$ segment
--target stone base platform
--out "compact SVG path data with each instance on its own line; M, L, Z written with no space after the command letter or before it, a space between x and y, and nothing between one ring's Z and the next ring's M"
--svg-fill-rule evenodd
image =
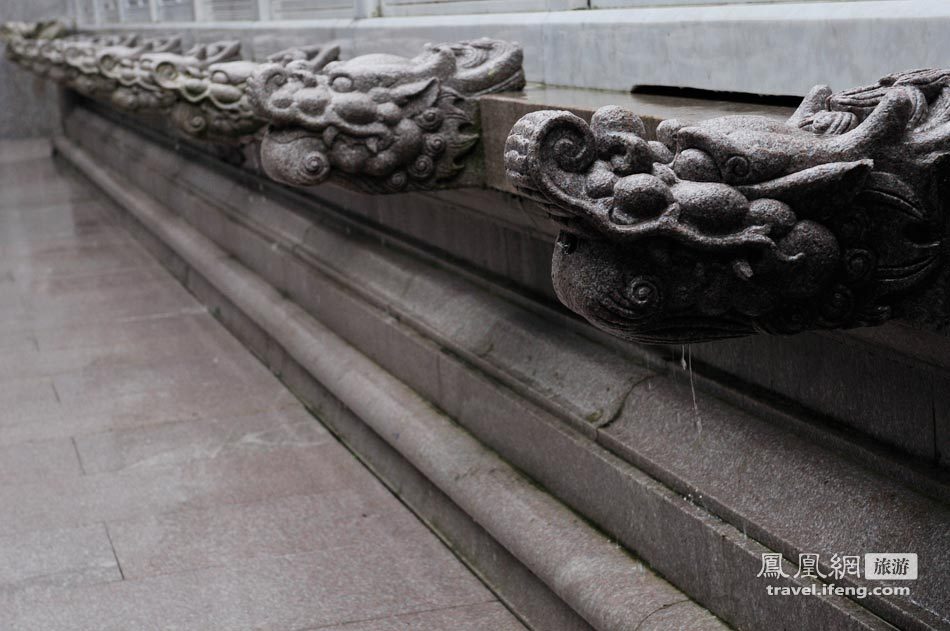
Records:
M373 199L322 191L291 192L154 133L137 131L79 106L67 115L66 135L55 142L59 152L119 204L124 223L152 253L373 469L533 628L704 629L727 623L739 629L772 629L788 620L800 629L946 629L950 609L942 571L950 562L950 491L940 475L907 459L798 418L794 410L778 411L742 393L723 398L729 386L702 376L686 371L602 339L545 301L436 247L467 231L466 258L497 266L541 277L509 235L503 207L465 216L432 197L408 196L376 206ZM862 599L830 594L804 598L769 596L767 586L801 589L815 583L790 563L801 554L819 554L824 565L833 555L881 551L916 551L923 565L911 597L875 594ZM783 556L783 578L759 578L763 554ZM436 223L396 229L426 203ZM867 587L867 581L844 578L841 585ZM501 199L472 191L471 200Z

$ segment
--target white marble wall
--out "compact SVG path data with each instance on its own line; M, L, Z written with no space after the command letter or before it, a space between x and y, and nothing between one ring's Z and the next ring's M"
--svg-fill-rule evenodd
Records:
M545 12L307 20L288 22L194 22L186 24L110 25L107 30L118 28L183 31L203 42L226 36L243 39L245 54L259 58L286 46L337 39L343 40L345 56L375 52L414 53L425 43L487 36L519 41L525 49L525 69L529 81L569 87L627 91L638 85L681 87L771 95L803 96L816 83L826 83L837 89L867 84L890 72L925 67L946 67L950 60L950 0L868 0L675 7L661 7Z

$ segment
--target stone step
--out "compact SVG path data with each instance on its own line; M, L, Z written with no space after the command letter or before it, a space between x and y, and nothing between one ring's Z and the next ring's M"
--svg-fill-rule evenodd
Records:
M571 610L558 605L556 627L540 626L536 628L585 628L580 619L597 630L687 628L696 630L729 628L607 537L535 485L418 394L304 311L183 221L120 178L97 166L83 150L62 137L56 140L56 148L189 266L189 287L203 298L220 295L215 307L232 311L222 319L243 318L245 326L254 326L324 389L323 403L330 399L350 416L389 444L391 457L397 454L451 501ZM345 420L330 423L345 437ZM314 409L319 416L335 417L321 406ZM540 587L531 583L526 587L536 593ZM538 612L535 617L551 616L553 612ZM451 542L453 534L442 532Z
M86 171L101 185L108 177L145 190L361 352L442 410L514 466L627 546L678 587L738 628L773 628L774 620L799 619L803 628L892 628L936 629L946 624L948 606L940 567L947 567L950 536L945 484L894 459L872 463L846 457L821 434L806 436L775 423L765 415L743 412L697 388L686 373L669 373L631 362L628 355L590 339L539 310L512 303L488 288L390 239L381 247L379 235L331 207L297 206L244 188L223 172L179 155L87 112L76 111L81 122L69 132L105 169L86 158ZM853 600L835 595L806 599L769 597L758 574L762 553L779 552L792 562L804 553L819 553L826 564L832 555L879 551L917 551L922 561L921 580L914 585L913 597L875 596ZM246 342L279 371L280 344L257 323L235 318L231 324ZM207 300L234 300L211 291L169 247L170 239L153 240L161 258ZM149 198L111 188L129 212ZM810 581L791 577L775 584L802 586ZM69 141L60 140L65 152L82 156Z

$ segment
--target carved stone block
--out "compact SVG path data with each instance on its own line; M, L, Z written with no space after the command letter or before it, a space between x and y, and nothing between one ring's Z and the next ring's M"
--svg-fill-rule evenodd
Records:
M473 149L479 139L478 97L489 93L523 88L522 51L518 45L490 39L428 46L422 54L413 58L376 54L338 62L339 47L331 43L281 51L262 63L241 59L238 42L220 42L181 52L181 37L150 38L78 35L59 38L60 31L37 25L8 24L0 32L7 42L8 57L30 70L122 111L164 116L189 136L220 143L242 143L257 137L261 142L261 163L267 175L280 182L304 187L330 179L360 190L386 192L480 185L484 181Z
M262 139L261 160L266 173L275 180L298 186L316 185L332 177L355 188L379 192L389 192L457 185L468 155L479 138L477 96L503 90L520 89L524 84L521 48L508 42L484 39L453 44L429 45L421 55L413 58L376 54L330 63L316 70L299 61L265 64L255 70L248 83L250 101L258 115L271 123Z
M648 342L683 343L759 333L794 333L807 329L856 327L881 323L900 311L902 302L933 283L945 255L950 141L950 70L923 70L890 75L874 85L833 94L826 85L814 88L787 122L754 116L730 116L693 123L666 121L658 127L656 141L647 140L642 122L632 113L616 106L598 109L589 124L567 112L546 110L525 115L510 131L504 159L509 178L520 190L544 203L562 227L553 261L553 281L560 300L598 327L625 339Z

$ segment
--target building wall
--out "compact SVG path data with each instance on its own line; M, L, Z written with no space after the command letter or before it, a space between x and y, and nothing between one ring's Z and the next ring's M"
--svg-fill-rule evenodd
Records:
M59 113L55 96L56 87L49 82L7 62L1 62L0 67L0 138L22 138L48 135L59 126ZM3 0L0 4L0 22L13 21L31 21L54 18L72 21L74 17L73 4L70 0Z
M869 84L894 71L916 68L944 68L950 58L950 0L811 0L807 1L695 0L75 0L82 27L109 31L182 33L187 39L206 42L224 38L241 39L245 57L258 59L289 46L336 40L343 45L343 57L371 53L415 54L427 42L446 42L487 36L521 43L525 53L525 70L528 81L554 86L628 92L632 89L649 94L660 88L681 88L801 98L817 83L837 89Z

